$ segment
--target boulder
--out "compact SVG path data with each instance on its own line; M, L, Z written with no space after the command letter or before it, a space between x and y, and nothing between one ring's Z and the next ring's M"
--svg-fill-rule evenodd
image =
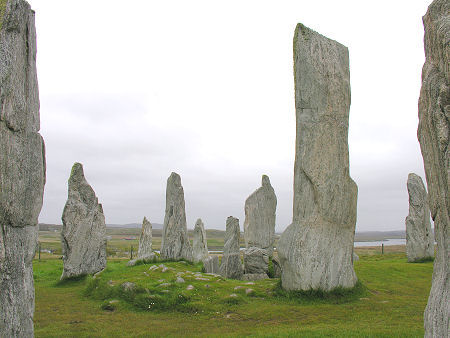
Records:
M268 176L264 175L262 177L262 186L247 198L245 205L244 237L247 248L256 247L267 250L270 257L273 255L273 250L275 226L277 199L273 188L272 187Z
M278 255L282 268L282 287L287 290L318 290L329 291L338 287L350 288L356 284L357 278L353 268L352 260L353 244L356 220L357 186L349 175L348 131L349 124L350 90L349 55L346 47L298 23L294 38L294 65L296 112L296 145L295 149L293 221L283 233L278 243Z
M409 195L409 214L406 218L406 251L408 262L413 262L424 259L429 258L434 256L434 237L431 229L430 214L427 197L427 193L421 177L413 173L408 175L407 187Z
M222 259L220 267L220 274L227 278L236 279L240 279L243 273L242 269L242 265L240 255L240 244L239 246L240 233L239 220L231 216L227 218L226 225L226 230L224 248Z
M202 220L198 219L196 222L194 229L193 246L193 260L195 264L206 259L209 257L206 234Z
M217 256L209 256L209 257L203 260L203 263L205 270L206 273L216 274L220 274L219 263L219 257Z
M2 2L0 14L0 337L33 337L34 289L32 260L37 246L38 228L38 218L42 205L45 177L45 159L44 142L39 132L40 128L39 94L36 67L36 45L35 14L25 0L8 0Z
M185 207L184 192L181 182L180 176L173 171L167 181L166 198L166 205L161 247L161 259L168 260L166 259L173 260L185 259L189 261L193 261L193 255L192 248L189 241L187 230Z
M137 259L142 260L152 260L156 257L152 250L152 224L144 217L142 225L142 229L141 234L139 239L139 243Z
M267 274L268 272L269 255L267 250L256 247L251 247L244 250L243 254L244 264L244 273L247 274L263 274L263 273Z
M99 203L94 191L85 178L82 164L76 162L72 168L70 177L68 183L68 198L63 211L62 220L63 224L61 232L63 261L64 267L61 279L71 278L95 273L102 270L106 267L106 231L105 218L102 207Z
M422 84L419 102L419 115L418 138L420 143L425 169L431 215L434 222L434 233L437 244L431 290L424 316L425 337L445 337L449 335L450 302L449 294L450 290L450 245L449 226L450 222L449 209L449 176L450 154L449 148L450 112L449 62L450 48L449 40L450 32L450 2L446 0L434 0L429 6L426 14L423 19L425 34L424 40L425 52L425 62L422 72Z

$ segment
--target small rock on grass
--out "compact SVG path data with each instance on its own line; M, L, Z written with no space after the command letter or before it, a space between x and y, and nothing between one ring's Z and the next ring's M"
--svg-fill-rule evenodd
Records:
M185 280L183 278L179 277L177 277L176 282L177 283L185 283Z
M208 281L211 279L206 278L198 277L194 279L196 279L197 280L204 281Z
M162 287L166 287L172 285L169 283L163 283L158 286Z
M245 290L246 295L249 295L254 293L254 290L250 288L249 288Z
M188 285L186 289L187 290L193 290L194 288L194 286L192 285Z
M242 286L238 286L234 287L234 289L235 291L241 289L246 288Z
M229 295L230 298L234 298L238 297L237 294L234 293Z

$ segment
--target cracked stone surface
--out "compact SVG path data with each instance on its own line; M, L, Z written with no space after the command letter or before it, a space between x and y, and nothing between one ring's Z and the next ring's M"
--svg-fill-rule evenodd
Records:
M145 216L143 220L141 234L139 240L138 254L137 259L154 259L155 255L152 250L152 224L148 221L146 217Z
M242 277L243 273L242 265L240 255L239 247L240 231L239 220L236 218L231 216L227 218L226 225L226 230L224 247L222 259L220 267L220 274L226 278L235 279L239 279Z
M34 333L33 325L34 307L35 302L32 261L37 246L38 228L38 218L42 205L45 176L45 157L44 142L40 134L40 108L36 64L36 44L35 15L26 1L20 0L8 0L5 5L5 9L0 15L0 225L0 337L31 337Z
M405 220L406 226L406 251L408 262L414 262L418 260L427 258L434 257L434 237L431 230L430 213L428 205L428 201L427 192L421 177L413 173L408 175L407 187L409 195L409 213Z
M209 257L206 234L202 220L198 219L196 222L194 229L193 244L193 260L195 264L206 259Z
M70 278L95 273L102 270L106 267L106 232L105 217L103 213L102 205L99 203L94 191L85 178L82 164L76 162L72 168L70 177L68 183L68 198L63 211L62 220L63 224L61 233L63 260L64 267L61 279Z
M184 191L181 182L181 177L173 171L167 181L166 196L166 205L161 248L161 259L174 259L172 260L185 259L191 262L193 259L193 252L188 238L187 229L185 208Z
M432 281L432 285L424 317L425 337L445 337L449 335L450 301L449 297L450 283L450 242L449 225L450 221L449 210L449 176L450 152L449 148L450 112L450 70L449 66L450 44L450 2L446 0L435 0L429 6L427 12L423 18L425 34L424 40L425 54L425 61L422 71L422 84L419 102L419 115L418 138L420 143L425 169L431 215L434 222L435 238L437 244Z
M339 287L352 288L357 281L352 262L353 243L356 220L357 186L349 175L348 131L349 124L350 90L349 54L346 47L298 23L294 38L294 67L296 110L296 138L294 176L294 198L293 221L283 233L278 243L278 254L282 269L282 288L289 290L301 290L320 289L326 291Z
M269 177L263 174L262 179L262 186L248 197L245 203L244 237L247 248L256 247L266 250L271 258L273 254L273 247L274 241L277 199L273 188L270 183Z

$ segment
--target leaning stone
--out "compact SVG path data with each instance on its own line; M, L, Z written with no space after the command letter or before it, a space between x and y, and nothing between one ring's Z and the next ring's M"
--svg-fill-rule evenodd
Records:
M197 263L206 259L209 257L207 243L206 234L203 223L201 219L198 219L195 225L194 231L193 244L193 259L194 263Z
M424 41L425 51L425 63L422 70L422 84L419 102L419 119L418 136L423 157L429 196L429 205L434 225L437 247L435 256L431 290L424 316L425 337L449 337L450 301L450 240L449 231L450 217L449 192L450 152L449 148L450 112L450 81L449 64L450 46L449 42L450 30L450 2L446 0L434 0L429 6L426 14L423 18L425 33Z
M350 101L350 78L348 49L336 41L329 39L298 23L294 38L294 61L297 134L294 173L294 196L293 221L282 234L278 243L278 255L282 268L281 285L286 290L319 290L329 291L338 287L349 288L353 287L357 281L352 262L353 243L356 220L357 186L349 175L348 133Z
M273 249L275 229L275 224L277 200L274 190L270 183L269 177L263 174L262 179L262 186L247 198L245 205L244 237L247 248L256 247L267 250L269 256L273 256Z
M161 247L161 259L171 259L175 260L184 259L191 261L193 260L193 253L190 244L187 231L185 207L184 194L180 176L173 172L167 180L166 199L166 206Z
M139 240L138 254L137 258L141 260L152 260L156 257L152 250L152 224L144 217L143 221L142 226L141 234Z
M61 279L70 278L98 272L106 267L106 231L105 218L102 207L99 203L94 191L85 178L82 165L79 163L74 163L68 183L68 198L62 216L63 225L61 230L62 248L64 268Z
M244 274L267 274L268 270L269 256L267 250L256 247L251 247L246 249L245 249L243 254L244 260Z
M219 264L219 260L218 256L209 256L208 258L203 260L203 264L206 272L210 274L218 274L220 273Z
M269 278L267 274L263 273L264 274L244 274L242 278L242 280L247 281L253 281L265 279Z
M428 203L428 198L426 190L421 177L411 172L408 176L407 187L409 195L409 213L405 220L406 228L406 253L408 262L413 262L424 259L429 258L434 256L434 237L431 230L430 213Z
M227 218L226 226L226 230L224 248L220 270L221 275L227 278L236 279L240 279L242 276L242 265L240 256L239 245L240 233L239 220L231 216Z
M281 265L279 259L275 257L273 257L272 260L273 272L274 276L272 277L276 278L280 278L281 276Z
M37 247L38 227L38 218L42 205L45 177L45 152L44 141L39 133L40 125L39 98L36 64L36 45L35 14L26 1L20 0L2 0L1 4L0 19L0 226L0 337L30 337L34 335L33 322L35 300L32 261Z

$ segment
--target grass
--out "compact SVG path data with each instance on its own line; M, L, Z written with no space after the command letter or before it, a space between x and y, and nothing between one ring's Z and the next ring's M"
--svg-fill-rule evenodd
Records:
M2 28L3 20L5 14L7 2L7 0L0 0L0 29Z
M317 291L308 293L286 292L280 288L278 279L269 279L255 282L251 285L238 281L201 273L202 264L189 264L183 261L162 263L170 269L165 270L150 268L161 263L142 264L131 267L126 267L126 260L108 260L108 267L94 278L90 276L76 280L58 282L62 269L62 260L41 257L41 261L34 261L36 294L35 337L108 337L201 336L316 337L423 337L423 313L431 286L432 262L408 264L404 253L368 254L358 252L360 259L354 266L360 282L353 290L339 289L329 293ZM126 289L121 285L126 282L134 283L133 287ZM186 283L176 283L177 274L184 279ZM193 285L193 290L187 290L187 285ZM247 294L249 288L254 290Z

